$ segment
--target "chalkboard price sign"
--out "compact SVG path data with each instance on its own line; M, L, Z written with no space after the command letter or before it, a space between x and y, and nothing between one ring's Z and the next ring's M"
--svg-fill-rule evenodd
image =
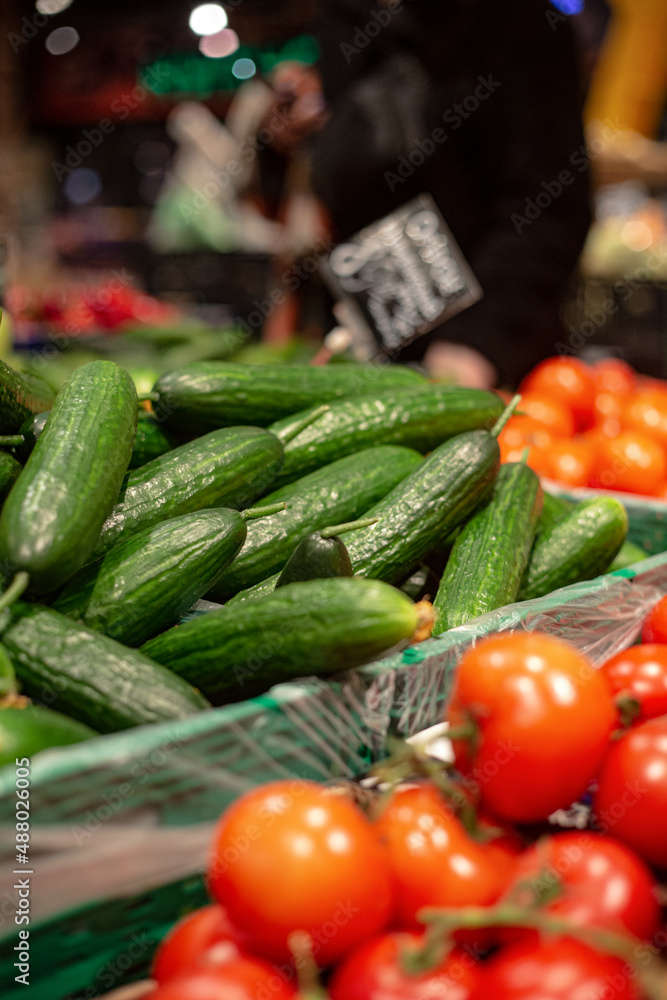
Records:
M406 345L480 299L483 293L475 277L431 196L422 194L335 248L324 267L324 273L335 295L344 302L354 320L352 334L362 338L370 355L384 354L390 358Z

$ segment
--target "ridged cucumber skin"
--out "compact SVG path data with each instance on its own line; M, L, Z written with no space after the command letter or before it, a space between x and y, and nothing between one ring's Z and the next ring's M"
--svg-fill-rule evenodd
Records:
M0 451L0 507L4 502L22 470L21 464L11 455L8 452Z
M435 619L432 635L438 635L450 628L454 628L492 610L514 602L530 555L543 502L543 493L537 475L524 463L512 463L501 466L490 500L476 511L458 535L447 563L434 601Z
M174 445L167 436L161 424L150 417L140 414L133 449L128 468L136 469L172 450Z
M490 493L500 466L500 454L497 440L484 430L476 430L458 435L433 450L418 469L394 488L387 496L368 510L365 516L378 518L377 523L349 534L346 544L355 574L392 583L399 583L414 569L433 547L437 540L445 537L458 525L464 522Z
M329 410L285 446L285 461L275 486L281 486L343 456L367 447L383 444L404 445L426 453L457 434L480 428L490 428L503 410L503 403L497 395L482 390L428 384L391 390L378 394L331 404ZM289 432L294 421L304 417L304 412L271 424L271 428L279 437Z
M234 700L283 681L299 676L331 673L356 667L377 657L400 641L412 637L417 626L417 615L414 604L401 592L380 582L353 578L335 578L290 584L261 599L230 608L222 608L180 625L152 639L142 647L143 651L201 689L215 703Z
M105 520L113 509L130 456L136 427L138 402L134 383L126 371L112 361L94 361L75 370L55 400L49 419L3 508L0 518L0 556L5 572L26 571L30 577L31 594L49 593L65 583L90 558Z
M614 559L606 569L604 573L611 573L635 564L648 558L648 554L644 549L632 542L626 539Z
M226 606L239 604L249 600L253 600L259 597L263 597L273 592L280 576L280 571L253 585L238 592L226 602Z
M576 582L587 580L604 573L620 549L627 535L628 525L627 512L620 502L612 498L598 498L580 503L568 517L558 523L541 537L537 537L519 591L518 600L523 601L544 596L552 591Z
M131 649L51 609L18 601L0 614L0 632L25 694L103 733L117 731L140 725L183 718L210 706L205 698L186 682L138 651Z
M121 540L152 525L179 515L213 507L243 508L248 506L272 484L282 464L284 453L283 444L270 432L260 428L243 426L218 430L176 448L128 474L117 502L103 526L92 559L100 558Z
M0 360L0 434L12 434L17 432L24 421L32 414L49 409L53 403L54 395L48 386L35 377L17 372Z
M271 517L251 522L248 526L247 539L238 557L224 573L206 598L222 603L239 591L255 584L281 569L300 540L312 531L357 518L422 464L422 457L414 450L398 446L378 446L343 458L263 498L255 505L260 507L283 501L288 504L287 509Z
M154 387L160 398L154 405L155 412L182 431L184 426L198 433L225 426L244 424L267 426L276 420L312 406L401 386L422 385L426 380L415 371L406 367L386 365L335 364L326 366L296 365L249 365L211 361L189 363L176 371L160 376Z
M231 509L221 508L182 515L148 528L127 538L109 552L101 562L85 568L68 584L53 605L55 610L74 618L128 646L138 646L159 632L175 624L210 587L239 552L246 537L246 523L239 513Z
M316 531L301 540L285 564L275 587L282 587L293 583L316 579L323 579L335 577L353 577L352 565L345 545L338 536L324 538Z
M12 707L0 708L0 765L13 764L17 758L32 757L40 751L54 747L69 745L94 737L98 734L86 725L41 705L28 704L24 707Z
M544 491L543 496L543 505L542 510L538 524L538 537L546 533L551 531L554 526L569 516L575 508L576 504Z

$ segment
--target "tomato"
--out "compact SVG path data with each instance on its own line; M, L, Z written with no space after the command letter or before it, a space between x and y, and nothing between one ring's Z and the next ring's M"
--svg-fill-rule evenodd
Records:
M667 714L667 644L651 643L650 639L647 644L632 647L610 658L601 668L601 672L607 681L614 696L625 694L636 699L640 705L640 711L634 722L638 724L648 719ZM656 607L645 624L644 631L645 638L653 634L651 619L661 606L662 621L667 625L667 602L664 598Z
M625 427L645 433L662 446L667 446L667 389L654 389L649 388L638 391L628 404L623 413L622 421Z
M211 904L190 914L177 923L169 932L158 947L153 960L152 976L159 984L206 963L206 954L213 947L221 942L234 941L235 934L225 910L215 904Z
M529 416L520 415L511 418L498 436L502 463L522 461L524 450L528 449L528 463L536 472L544 474L548 457L548 452L555 440L553 434L543 425Z
M507 895L530 906L538 895L560 885L562 893L542 907L548 912L577 926L585 927L594 926L621 932L626 931L638 938L648 940L653 938L661 928L661 911L655 894L656 884L651 872L642 860L620 842L590 832L569 831L542 838L518 860L513 881L507 891Z
M619 359L611 358L605 358L593 365L591 371L592 377L597 391L602 391L617 395L626 395L632 392L635 388L637 380L634 370L625 362Z
M506 848L476 842L468 834L436 787L428 782L415 787L402 787L395 790L375 825L376 831L387 848L391 866L398 888L398 920L401 927L415 929L422 928L417 919L417 912L427 906L487 905L497 901L514 867L515 859Z
M420 947L423 941L422 935L411 933L390 933L369 941L346 957L334 973L329 985L330 1000L433 1000L438 997L444 1000L468 1000L477 975L477 964L464 949L455 949L429 972L414 975L402 969L401 952Z
M552 357L540 363L521 383L520 392L537 393L552 396L572 410L577 430L586 430L593 422L593 407L595 391L594 379L588 366L576 358L566 357Z
M597 392L594 398L594 408L595 426L607 426L610 430L612 426L616 434L621 430L621 422L623 418L624 411L628 404L631 397L625 395L613 394L609 392L604 391Z
M652 495L662 484L667 474L667 464L664 451L653 439L640 431L628 430L622 432L615 438L601 439L596 461L592 484L603 488L635 493Z
M589 444L581 438L571 440L555 441L548 453L547 464L549 478L562 482L574 487L582 487L587 486L592 474L595 462L595 453Z
M653 643L662 644L667 643L667 594L654 607L648 616L644 624L641 638L643 643Z
M505 948L482 966L471 995L471 1000L611 1000L640 1000L641 994L635 982L635 976L620 958L597 951L587 945L571 939L563 938L546 938L541 942L530 939Z
M296 988L276 969L254 957L237 954L224 964L211 969L177 977L157 986L144 1000L258 1000L261 996L274 1000L297 1000Z
M250 792L235 801L223 815L214 834L213 860L208 875L211 893L226 910L251 950L276 961L289 960L288 936L300 929L311 934L314 959L323 966L337 959L351 947L383 929L388 924L394 905L394 889L387 860L372 825L350 801L331 794L315 783L296 780L271 783Z
M557 437L571 437L574 433L574 420L571 409L556 398L545 394L528 392L522 396L518 409L530 418L541 424Z
M610 745L599 774L597 791L594 801L597 829L608 832L631 847L647 861L658 868L667 868L667 715L647 721L629 731Z
M575 648L549 635L514 633L488 637L466 652L459 662L457 680L448 718L453 727L471 719L478 729L476 739L454 741L456 763L462 773L478 785L482 804L502 819L517 822L536 822L547 818L555 810L568 807L583 794L599 767L615 721L615 712L607 685L592 666Z

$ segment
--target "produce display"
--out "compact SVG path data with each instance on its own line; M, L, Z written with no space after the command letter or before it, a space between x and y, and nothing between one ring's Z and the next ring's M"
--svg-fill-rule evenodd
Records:
M0 598L0 641L20 686L22 702L9 698L13 712L31 702L72 719L74 732L107 733L189 714L260 694L276 683L314 674L326 676L376 660L389 650L427 637L435 619L434 634L494 609L606 571L626 541L627 519L623 506L611 498L573 506L544 495L538 479L522 459L501 467L502 430L520 400L507 405L493 392L430 383L410 369L339 364L323 367L234 365L225 361L195 362L162 377L140 401L128 373L113 361L99 360L77 367L52 402L8 369L0 413L7 434L0 436L10 481L0 517L0 568L7 588ZM201 597L225 605L178 622ZM25 726L31 738L39 722L39 712ZM414 586L414 574L424 571L422 586Z
M520 387L522 397L520 411L506 426L500 438L503 461L515 461L525 448L529 449L528 464L541 475L571 486L626 492L660 498L667 498L667 382L638 375L620 359L604 359L590 366L568 355L544 360L524 379Z
M220 817L213 838L206 879L212 903L182 919L157 947L145 1000L256 1000L261 996L312 1000L422 1000L439 997L461 1000L609 1000L658 1000L667 996L667 964L663 959L667 934L660 881L667 865L667 643L633 647L597 669L573 647L552 636L517 632L488 637L462 655L447 718L455 755L452 765L404 745L378 767L370 787L326 787L295 778L260 786L237 799ZM648 619L645 630L666 627L667 597Z

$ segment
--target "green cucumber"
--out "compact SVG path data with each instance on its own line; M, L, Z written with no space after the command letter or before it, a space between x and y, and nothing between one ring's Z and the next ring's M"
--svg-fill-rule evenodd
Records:
M435 619L432 635L437 635L495 609L514 602L531 552L543 501L539 479L532 469L519 461L501 466L491 498L475 512L457 537L447 563L434 601Z
M92 559L101 557L122 540L151 526L179 515L213 507L247 507L271 485L282 463L284 445L270 432L256 427L235 427L215 431L175 449L128 473L118 500L103 527Z
M381 582L351 578L334 578L290 584L259 600L232 608L224 607L210 612L161 634L142 646L142 651L200 688L215 703L235 700L279 682L314 673L324 675L355 667L376 658L397 643L411 637L417 628L418 615L414 604L401 592Z
M28 703L23 706L0 707L0 766L14 764L15 760L25 757L30 758L42 751L53 747L69 745L94 737L97 733L89 727L47 707Z
M626 510L620 502L612 498L598 498L580 503L567 517L557 523L548 531L537 537L519 590L518 599L522 601L544 596L552 591L576 582L590 579L604 572L619 551L627 535L628 521Z
M170 451L174 447L173 443L167 436L161 424L147 414L140 412L133 449L128 469L135 469Z
M112 361L95 361L76 369L57 397L45 428L4 505L0 519L0 554L5 574L22 570L29 574L32 594L43 594L54 590L66 582L90 558L105 520L113 509L131 453L137 418L137 395L129 374Z
M233 594L258 582L281 569L300 540L313 531L334 523L358 518L422 463L422 458L416 451L398 446L378 446L343 458L265 497L257 503L259 507L283 501L287 504L287 509L269 520L253 522L248 527L247 539L239 555L207 596L209 600L223 603Z
M109 552L101 562L84 568L65 588L53 605L54 609L129 646L136 646L176 623L197 600L202 597L240 550L246 537L246 523L249 518L271 514L272 508L262 508L240 513L232 509L220 508L177 516L126 538Z
M560 497L553 495L544 490L543 497L543 506L538 525L538 537L547 532L551 531L552 528L570 515L577 505Z
M4 502L22 470L21 464L11 455L8 452L0 451L0 507Z
M404 445L425 453L457 434L470 430L491 426L503 410L503 403L496 394L481 390L439 385L420 385L405 387L330 404L329 410L285 446L285 461L276 485L281 486L339 458L367 447L382 444ZM292 431L293 422L304 417L304 412L273 423L270 428L281 438Z
M19 433L23 438L23 442L17 447L16 452L17 456L21 462L25 463L34 448L37 440L41 435L45 427L50 411L45 411L32 415L20 426Z
M54 398L51 389L39 379L31 375L18 373L0 360L0 434L9 434L17 432L24 421L32 414L47 410L51 407Z
M348 397L356 397L398 386L421 385L426 380L415 371L402 366L345 364L325 366L299 365L249 365L216 361L198 361L161 376L154 386L154 409L158 417L172 423L182 434L184 427L192 433L201 433L224 426L247 424L266 426L279 419L312 406Z
M445 537L466 520L490 493L500 465L500 454L496 439L486 431L472 431L457 436L435 449L414 472L400 483L380 501L366 511L366 516L378 518L378 523L354 533L346 545L355 575L383 580L390 583L401 583L434 547L439 539ZM228 603L234 605L265 596L276 587L278 573L236 594Z
M614 559L606 569L604 573L611 573L635 564L648 558L648 554L644 549L632 542L626 539Z
M376 523L376 518L360 520L327 528L308 535L299 542L287 561L276 584L277 588L296 582L334 577L353 577L353 571L348 551L338 535Z
M0 706L3 699L6 699L8 695L16 695L18 691L18 685L14 668L10 658L5 648L0 643Z
M206 699L186 682L136 650L131 649L51 609L19 601L0 613L0 635L26 695L73 718L100 732L112 732L145 724L182 718L208 707Z

